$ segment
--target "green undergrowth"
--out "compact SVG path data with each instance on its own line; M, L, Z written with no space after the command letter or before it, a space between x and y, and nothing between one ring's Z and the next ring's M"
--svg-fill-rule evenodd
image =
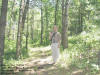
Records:
M98 57L98 52L100 48L100 36L99 38L100 33L99 30L93 30L95 31L88 32L84 31L79 35L70 36L69 39L69 47L67 49L63 50L61 50L61 54L59 62L60 64L60 66L62 66L66 68L69 68L67 67L71 68L71 67L83 70L83 71L85 74L86 75L97 75L98 73L100 74L99 72L100 70L98 63L98 59L97 55Z

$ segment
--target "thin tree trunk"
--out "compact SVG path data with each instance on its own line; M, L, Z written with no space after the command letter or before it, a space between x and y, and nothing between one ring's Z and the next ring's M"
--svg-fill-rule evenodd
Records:
M26 51L28 48L28 41L29 31L29 27L28 22L29 20L27 13L28 13L29 9L29 0L27 0L25 8L27 10L23 11L26 13L23 14L27 14L26 15L23 16L26 16L27 15L27 27L26 38ZM26 17L23 18L25 18L24 21L25 22Z
M1 14L0 17L0 74L1 72L1 65L3 65L4 52L4 48L5 36L5 32L6 22L7 14L8 0L2 0Z
M44 29L43 24L43 9L42 0L41 1L41 42L40 42L42 45L43 41L43 27Z
M48 6L45 6L46 18L46 42L47 44L48 34Z
M80 27L82 33L83 30L83 17L81 12L81 18L80 16L81 20L81 24Z
M79 28L79 32L82 32L83 30L83 14L82 16L83 10L84 10L82 6L83 6L81 2L79 9L79 26L80 24Z
M28 20L29 20L27 15L27 27L26 38L26 51L28 48L28 42L29 30Z
M64 40L63 41L64 35L64 31L63 30L64 26L63 28L64 24L64 19L65 21L64 17L65 19L64 14L65 11L64 6L64 0L62 0L62 37L61 35L62 39L62 46L65 46L63 44L65 43L63 42Z
M26 17L29 7L29 0L27 0L24 10L22 18L22 27L24 30L24 26L26 18Z
M34 39L34 10L32 13L32 20L31 31L31 38L33 42Z
M11 31L11 27L13 23L12 24L14 12L15 0L13 2L11 14L10 13L11 18L9 26L8 37L9 41L10 39Z
M24 0L21 0L19 13L19 17L18 28L17 38L16 51L16 58L18 59L20 57L21 53L20 50L21 52L21 37L22 25L22 16L23 12L22 14L23 10L23 4L22 4Z
M57 25L57 18L58 6L58 0L56 0L55 11L55 25Z
M64 24L64 11L65 13L64 8L64 0L62 0L62 27Z
M69 2L71 0L66 0L65 5L65 10L64 7L64 0L62 0L62 21L63 19L62 24L62 45L64 49L67 48L68 48L68 14Z
M17 38L16 51L16 58L18 59L21 55L21 51L22 41L22 37L24 26L25 21L27 12L28 11L29 1L30 0L27 0L26 5L25 7L24 0L21 0L20 8L19 15L18 29Z
M81 31L79 27L80 27L81 23L81 18L80 20L81 14L80 15L81 11L81 8L79 6L79 23L78 32L80 32Z

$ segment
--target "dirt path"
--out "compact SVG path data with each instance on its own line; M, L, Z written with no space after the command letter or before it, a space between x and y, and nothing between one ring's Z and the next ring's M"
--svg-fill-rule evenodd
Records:
M30 54L29 54L31 57L27 59L23 60L25 62L15 68L14 73L16 73L11 75L87 75L86 72L83 71L83 70L75 68L76 67L72 67L64 66L67 68L62 67L58 64L52 65L51 62L52 64L51 49L49 45L48 47L44 47L30 48Z
M31 52L30 56L33 56L31 58L27 59L25 59L23 64L18 66L17 65L17 69L15 71L16 74L14 75L66 75L66 69L62 68L55 64L56 65L50 64L52 63L52 59L51 54L50 46L46 47L36 48L30 48Z

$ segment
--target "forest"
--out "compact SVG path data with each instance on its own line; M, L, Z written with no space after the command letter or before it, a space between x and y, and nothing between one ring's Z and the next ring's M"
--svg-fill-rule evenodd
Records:
M0 0L0 75L100 75L100 24L100 0ZM56 64L53 65L48 63L51 63L52 59L51 42L49 38L49 33L52 32L54 26L57 26L58 30L59 33L60 31L61 36L60 55L59 59Z

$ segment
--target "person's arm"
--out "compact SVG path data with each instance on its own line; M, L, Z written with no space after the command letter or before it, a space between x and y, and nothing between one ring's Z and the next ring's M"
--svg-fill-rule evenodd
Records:
M58 48L60 48L61 41L59 39L58 44Z
M50 32L49 35L49 40L51 40L52 34L52 32Z

